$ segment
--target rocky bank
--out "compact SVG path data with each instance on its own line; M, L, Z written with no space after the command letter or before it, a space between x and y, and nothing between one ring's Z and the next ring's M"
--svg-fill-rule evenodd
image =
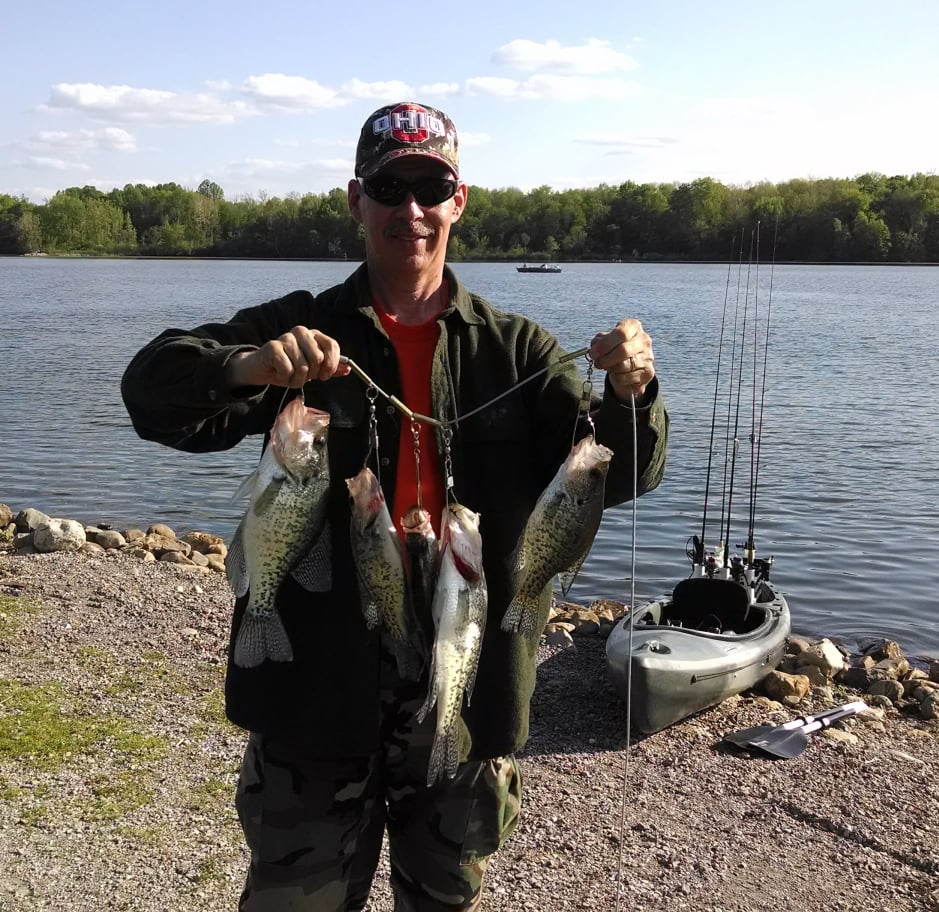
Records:
M525 910L688 910L692 912L756 912L760 910L939 910L939 722L931 715L939 667L911 667L895 647L883 643L862 656L847 656L832 644L796 642L772 697L749 692L654 735L626 742L624 709L606 679L602 638L617 606L599 603L589 608L563 605L540 649L531 738L522 757L526 781L522 824L491 865L484 907L489 912ZM12 533L0 559L0 911L46 910L234 910L246 861L231 801L245 735L223 720L221 690L232 596L223 574L191 559L193 554L224 556L210 542L148 527L151 547L101 543L98 529L67 550L37 551L34 529ZM856 699L862 693L871 710L813 738L804 753L791 761L752 755L721 741L727 732ZM367 909L390 912L392 905L382 866ZM155 547L158 539L189 544L187 562L164 556L183 549Z

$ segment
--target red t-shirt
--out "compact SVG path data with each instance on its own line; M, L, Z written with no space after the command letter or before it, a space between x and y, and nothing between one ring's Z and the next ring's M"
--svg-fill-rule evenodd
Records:
M397 354L402 390L401 400L415 413L432 417L430 378L434 352L439 335L439 327L435 317L419 325L402 324L384 310L376 299L374 306ZM428 511L435 531L439 537L439 526L445 499L445 492L437 448L435 428L424 422L417 422L419 432L421 505ZM391 506L391 517L402 537L401 521L410 507L418 502L417 491L417 470L414 442L410 419L402 413L398 466L394 502Z

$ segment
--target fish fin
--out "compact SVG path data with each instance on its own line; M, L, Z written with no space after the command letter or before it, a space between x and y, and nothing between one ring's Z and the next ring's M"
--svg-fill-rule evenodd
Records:
M429 674L428 691L424 703L418 711L416 715L418 723L422 723L435 704L437 697L436 666L436 655L432 653L430 659L430 669Z
M517 632L530 637L541 633L537 629L537 622L540 613L537 604L527 602L516 596L510 604L503 618L501 629L506 632Z
M248 496L258 477L258 471L254 470L242 480L232 496L231 501L234 502Z
M307 591L316 593L332 591L332 548L330 526L325 523L320 534L306 555L291 572L292 577Z
M279 614L275 612L268 618L246 611L242 619L236 639L234 651L234 664L244 668L253 668L259 666L265 659L281 662L293 661L293 650Z
M520 628L522 616L524 610L523 606L516 596L509 605L502 620L501 625L502 630L509 633L518 632Z
M431 786L442 780L444 774L451 779L455 777L459 763L459 749L456 726L454 725L442 731L438 731L434 738L428 770L427 785Z
M237 598L241 598L247 593L249 586L249 580L244 545L244 520L241 520L229 547L224 562L227 577L234 593Z
M258 516L262 515L269 509L276 499L285 479L283 477L271 479L271 481L258 496L251 506L252 511Z
M562 594L566 597L575 579L584 563L589 552L589 546L580 557L568 568L558 574L559 581L561 586Z

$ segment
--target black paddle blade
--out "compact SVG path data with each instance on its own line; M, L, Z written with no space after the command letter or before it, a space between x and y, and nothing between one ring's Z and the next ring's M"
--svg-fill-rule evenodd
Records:
M855 701L812 716L803 716L782 725L773 726L769 725L758 726L725 735L724 740L744 748L759 751L784 759L791 759L802 753L808 745L808 735L813 732L828 727L836 721L864 710L868 706L862 701Z

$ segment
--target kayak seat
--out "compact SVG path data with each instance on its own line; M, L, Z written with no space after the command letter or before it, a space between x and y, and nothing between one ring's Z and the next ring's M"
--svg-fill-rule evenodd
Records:
M673 589L671 606L668 612L668 622L687 628L711 632L742 633L754 628L759 622L758 618L751 616L749 594L745 588L732 580L726 580L703 577L695 577L681 580Z

